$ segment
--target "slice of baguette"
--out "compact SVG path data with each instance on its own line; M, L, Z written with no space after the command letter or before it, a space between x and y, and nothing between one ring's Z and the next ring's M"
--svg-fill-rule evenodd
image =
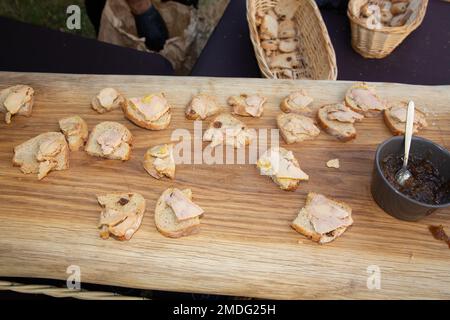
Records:
M297 160L294 156L292 152L280 147L273 147L265 152L257 161L257 166L260 170L260 175L268 175L282 190L291 191L295 191L298 187L301 181L305 181L309 180L309 176L304 172L301 169ZM285 170L279 170L282 165L285 165ZM289 177L289 173L293 175ZM294 174L296 178L293 178Z
M301 89L301 90L293 92L280 103L280 108L283 112L288 113L292 112L294 113L298 113L305 116L315 116L315 114L308 106L313 102L313 98L309 97L305 90Z
M221 109L214 96L203 94L199 94L194 96L189 104L186 108L185 113L187 119L194 120L200 119L203 120L220 112Z
M316 193L311 192L307 195L306 204L300 211L298 215L294 220L291 225L293 229L314 241L323 244L331 242L341 235L353 224L353 220L351 216L352 210L348 205L342 202L339 202ZM324 233L317 232L312 221L311 213L315 210L328 210L329 207L328 215L334 215L337 209L347 213L347 217L343 221L342 225L331 231ZM320 201L320 205L313 204L313 201Z
M277 125L280 130L282 136L286 143L290 144L316 138L320 133L320 129L315 125L314 120L308 117L299 114L293 113L283 113L277 116Z
M157 202L155 210L155 223L158 231L163 235L167 237L176 238L186 236L197 233L200 227L200 217L198 216L185 220L179 220L170 206L167 204L165 199L174 191L174 188L170 188L165 191L161 195ZM190 189L184 189L182 191L184 195L190 199L192 199L192 193Z
M77 116L72 116L64 118L59 121L59 125L61 130L65 136L67 141L68 141L69 147L71 151L78 151L82 147L83 147L88 137L88 128L86 123L81 117L76 115Z
M14 166L20 166L21 171L26 174L31 173L38 173L38 179L41 180L51 171L56 170L58 171L68 169L69 165L69 149L63 134L56 132L48 132L39 135L19 145L14 148L14 156L12 161Z
M238 115L242 116L261 117L264 110L264 105L267 99L266 98L256 94L252 95L242 94L238 96L231 96L228 100L228 104L233 107L232 113Z
M125 126L116 122L105 121L107 122L102 122L96 125L90 134L86 145L85 150L89 155L104 158L118 160L129 160L131 152L132 134ZM113 139L113 143L108 148L108 144L104 143L100 144L99 139L102 143L104 138L108 139L108 136L114 138L120 135L120 139Z
M331 135L342 141L349 141L356 138L356 130L353 123L349 122L342 122L337 120L333 120L329 119L329 113L335 110L336 105L340 104L336 104L334 105L327 105L320 108L317 115L318 124L322 127L321 128Z
M229 114L223 113L214 118L211 122L208 129L205 132L203 136L203 141L211 141L210 146L213 148L219 145L223 144L227 144L232 146L236 148L240 148L250 144L250 142L253 138L253 134L251 132L247 127L245 123L235 118Z
M175 162L173 154L173 144L161 144L148 149L144 156L144 160L143 165L145 169L150 175L156 179L160 179L165 176L173 180L175 176Z
M366 117L375 117L379 115L386 107L385 101L381 100L376 93L375 89L369 86L365 83L356 83L350 88L348 90L345 96L345 104L349 107L354 111L362 114ZM363 96L363 98L360 97Z
M91 103L91 107L100 114L111 111L115 109L122 108L126 101L125 97L114 88L104 88L92 99Z
M101 238L107 239L111 236L118 240L130 240L131 238L140 226L145 212L146 204L144 197L138 193L112 193L98 196L98 203L103 207L100 217L98 226Z
M274 8L274 10L280 20L291 20L295 15L298 9L301 4L300 3L296 1L286 0L278 0Z
M32 87L25 85L16 85L7 88L0 91L0 112L5 114L5 121L7 124L11 123L12 116L16 115L20 115L28 117L31 116L33 106L34 102L34 90Z
M163 93L155 94L149 95L145 97L128 99L122 108L124 113L125 117L138 126L150 130L162 130L168 127L171 120L171 116L170 107ZM160 116L156 119L152 120L147 120L144 115L136 106L132 101L134 99L148 99L154 96L156 96L166 103L168 107L166 112L165 112Z
M408 104L405 102L401 102L390 105L390 107L383 112L384 122L394 135L404 135L405 133L406 120L407 108ZM425 114L416 108L415 111L414 121L413 128L413 133L416 134L422 129L428 126L425 116Z

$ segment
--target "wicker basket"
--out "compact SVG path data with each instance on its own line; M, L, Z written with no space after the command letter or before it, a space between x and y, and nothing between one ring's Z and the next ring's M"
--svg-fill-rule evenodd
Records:
M404 26L396 27L382 27L378 29L371 29L367 27L361 19L359 19L361 7L369 0L350 0L348 7L347 14L350 20L352 37L351 42L354 50L366 58L383 58L387 56L412 32L421 24L425 15L428 2L428 0L412 0L411 4L415 6L414 12Z
M299 6L295 15L294 19L297 25L299 44L298 57L301 62L300 67L294 70L294 79L309 79L336 80L337 76L337 67L335 53L329 37L328 32L320 14L320 12L314 0L290 0L299 2ZM265 10L275 6L279 0L247 0L247 16L250 32L250 36L261 73L264 77L277 79L282 78L281 71L272 71L269 67L268 62L265 57L264 50L261 48L259 35L256 20L256 12L260 9Z

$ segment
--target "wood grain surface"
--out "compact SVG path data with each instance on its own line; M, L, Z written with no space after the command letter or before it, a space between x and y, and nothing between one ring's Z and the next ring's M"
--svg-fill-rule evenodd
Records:
M176 179L158 181L147 175L142 166L143 154L149 146L170 141L172 131L177 128L193 129L193 122L184 119L184 109L193 94L203 92L217 96L224 107L228 96L245 92L265 95L269 100L262 119L239 118L253 128L274 128L279 102L293 90L304 87L314 99L314 107L341 101L350 82L268 80L264 79L198 78L139 76L76 75L1 72L0 89L20 82L35 87L35 106L31 118L16 116L10 125L0 123L0 276L11 276L67 279L66 269L70 265L80 266L82 283L94 283L139 288L271 298L299 299L352 298L450 298L450 251L446 244L433 239L427 228L431 224L441 224L450 228L450 210L441 210L419 222L399 221L383 212L372 200L369 187L374 155L377 145L391 136L381 118L366 119L357 125L358 137L354 141L342 143L322 132L316 140L286 146L298 157L303 170L310 175L310 182L302 183L296 192L282 192L268 177L260 176L254 165L228 165L184 164L177 167ZM81 115L91 128L100 121L109 120L117 121L127 126L135 137L131 160L124 162L94 158L83 152L70 153L70 170L50 173L43 181L38 181L36 175L25 175L11 164L14 146L43 132L58 130L58 119L71 115ZM303 205L308 191L320 192L346 202L353 208L354 225L342 237L327 245L313 243L291 229L289 225ZM164 91L173 107L170 127L164 131L154 132L138 128L124 118L120 110L100 115L90 108L90 99L105 86L114 86L129 97ZM147 199L147 209L141 228L129 242L100 239L97 227L100 210L95 195L112 191L140 192ZM418 134L450 148L450 86L432 87L374 83L379 95L391 101L413 99L418 107L427 110L430 127ZM153 217L156 200L165 189L172 186L192 189L195 202L205 210L200 233L186 238L174 239L165 238L157 232ZM381 273L381 289L368 290L367 283L369 266L379 266ZM326 167L326 161L338 157L342 163L339 170Z

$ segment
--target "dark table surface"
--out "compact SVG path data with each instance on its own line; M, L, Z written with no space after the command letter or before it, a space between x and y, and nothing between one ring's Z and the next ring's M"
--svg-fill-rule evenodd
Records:
M365 59L352 49L350 41L350 25L345 11L328 9L321 9L322 16L325 22L336 53L338 68L338 80L353 80L408 83L429 85L450 84L450 3L439 0L430 0L425 18L421 26L415 31L390 55L383 59ZM245 1L236 1L232 0L219 24L204 49L191 74L196 76L239 77L261 77L250 40L246 16Z
M0 70L19 71L112 74L130 74L173 75L173 70L168 61L157 54L140 52L61 32L38 27L4 18L0 18L0 36L2 40L2 47L0 51ZM352 50L350 43L350 27L345 11L325 9L321 10L336 52L338 67L338 80L357 80L395 82L430 85L439 84L450 84L450 3L439 0L430 0L426 16L421 26L414 32L389 56L383 59L365 59ZM223 16L190 74L194 76L245 77L261 77L249 38L244 0L231 0Z

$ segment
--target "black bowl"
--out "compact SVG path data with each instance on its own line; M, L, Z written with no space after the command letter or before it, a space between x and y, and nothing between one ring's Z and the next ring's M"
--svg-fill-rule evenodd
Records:
M420 202L410 198L394 188L384 175L381 168L381 162L387 155L402 156L404 152L404 136L397 136L389 139L385 141L377 148L372 176L371 189L372 195L376 203L387 213L401 220L416 221L432 213L437 209L444 208L450 206L450 202L437 205L433 205ZM413 136L411 144L410 154L419 157L426 157L439 171L443 175L445 179L450 179L450 152L444 148L427 139Z

